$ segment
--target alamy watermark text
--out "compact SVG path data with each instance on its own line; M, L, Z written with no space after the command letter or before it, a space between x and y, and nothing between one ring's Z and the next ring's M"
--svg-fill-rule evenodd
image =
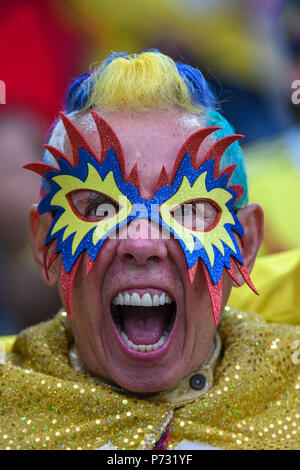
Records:
M296 91L294 91L291 96L292 103L295 105L296 105L300 104L300 80L294 80L291 85L291 88Z

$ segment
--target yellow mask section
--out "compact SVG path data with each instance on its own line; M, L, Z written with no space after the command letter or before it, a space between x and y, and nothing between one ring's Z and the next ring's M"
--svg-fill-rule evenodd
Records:
M61 215L52 229L51 236L64 228L63 242L71 235L75 233L72 245L72 255L74 255L80 243L90 230L95 228L92 238L94 246L110 231L120 223L126 220L132 209L132 204L120 190L117 185L112 171L108 173L103 181L96 169L88 163L88 175L85 182L71 175L59 175L53 177L53 181L59 185L61 189L54 195L51 201L51 205L61 207L65 210ZM75 214L68 200L68 194L77 190L87 190L100 192L113 200L119 204L120 208L119 212L112 216L103 220L89 222L82 219Z
M227 224L234 224L235 222L231 214L226 205L227 202L232 198L232 194L221 188L215 188L209 191L206 188L206 180L207 172L203 172L198 178L192 186L186 176L183 177L182 182L177 192L169 199L162 204L160 208L160 214L163 222L173 229L177 237L183 240L190 253L193 253L195 246L194 236L198 239L205 249L212 267L214 263L214 252L213 245L217 247L224 256L224 251L223 242L235 252L235 247L224 225ZM202 199L211 200L219 206L220 210L220 217L217 224L209 231L198 231L185 227L173 218L170 212L180 205L190 202L192 200L200 200Z

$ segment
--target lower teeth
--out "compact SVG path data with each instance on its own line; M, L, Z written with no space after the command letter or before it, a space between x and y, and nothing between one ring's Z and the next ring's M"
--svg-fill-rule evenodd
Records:
M131 340L129 340L125 332L120 330L119 330L121 336L126 344L132 349L136 351L145 352L150 352L159 349L167 340L169 336L169 332L165 331L163 335L159 340L159 341L154 344L144 345L141 344L139 345L134 344Z

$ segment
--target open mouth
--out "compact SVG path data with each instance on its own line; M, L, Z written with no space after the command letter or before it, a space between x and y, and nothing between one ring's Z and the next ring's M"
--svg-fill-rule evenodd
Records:
M111 303L111 311L112 317L118 329L120 336L129 349L145 353L158 350L166 343L170 335L175 322L176 312L176 303L172 297L166 292L160 291L160 293L147 292L141 295L137 292L132 292L122 291L115 296Z

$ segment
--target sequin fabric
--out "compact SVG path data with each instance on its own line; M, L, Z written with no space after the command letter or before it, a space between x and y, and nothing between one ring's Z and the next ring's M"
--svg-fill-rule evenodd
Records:
M222 354L215 370L214 383L208 392L191 403L180 407L167 403L157 403L139 399L132 394L124 392L117 392L97 379L83 374L72 367L69 358L69 348L74 340L64 311L50 321L28 329L21 333L6 364L0 365L0 449L97 449L110 443L116 449L152 449L171 422L167 449L172 449L182 440L204 442L218 448L233 449L300 449L300 365L295 350L295 345L300 338L300 327L267 323L258 315L238 312L227 307L218 330L223 344Z

